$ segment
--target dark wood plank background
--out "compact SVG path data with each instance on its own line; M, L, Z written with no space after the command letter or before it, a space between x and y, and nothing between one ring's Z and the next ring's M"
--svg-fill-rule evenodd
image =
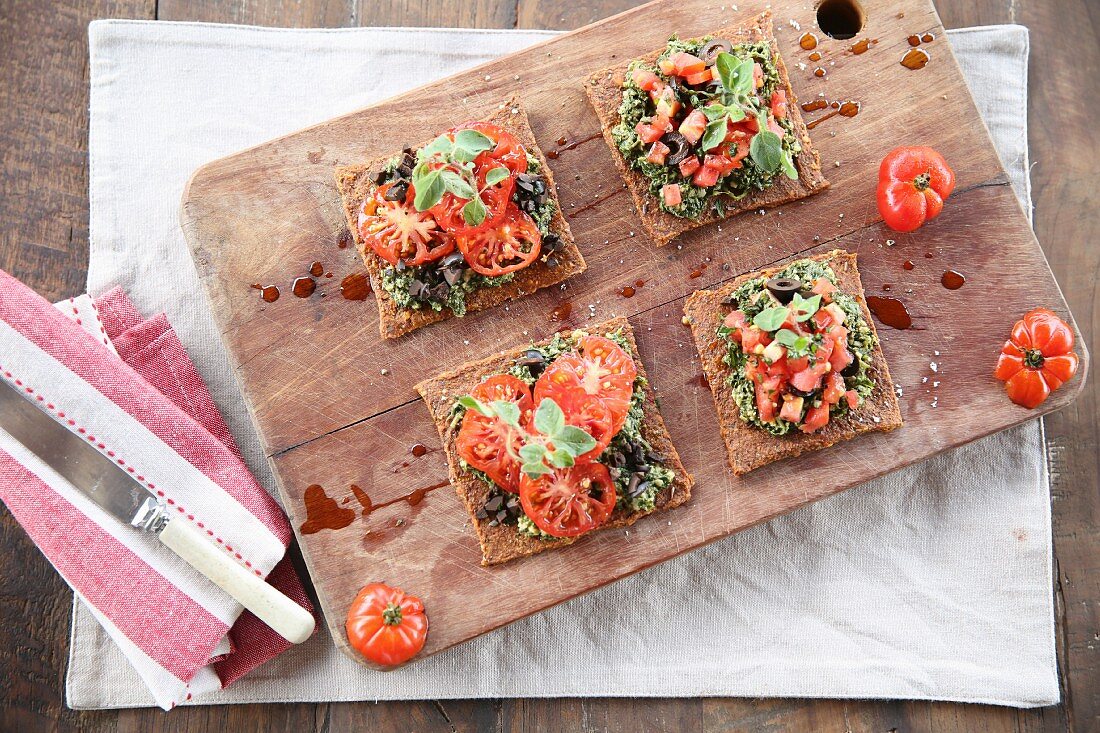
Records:
M1032 711L941 703L714 699L692 700L512 700L228 706L180 709L167 715L158 710L73 712L62 702L71 595L5 509L0 514L0 660L0 730L320 730L637 730L994 731L1100 730L1100 454L1100 388L1093 379L1076 403L1046 421L1052 465L1058 647L1064 704ZM0 0L0 266L53 299L81 292L87 263L87 21L103 17L159 18L286 26L425 25L572 29L631 6L629 0L593 0L565 5L549 0L210 0L72 0L55 4L24 0ZM1100 312L1096 275L1100 270L1100 197L1094 191L1094 120L1100 117L1100 5L1090 0L940 0L939 10L947 28L1014 21L1030 27L1032 42L1029 113L1037 233L1089 345L1098 343Z

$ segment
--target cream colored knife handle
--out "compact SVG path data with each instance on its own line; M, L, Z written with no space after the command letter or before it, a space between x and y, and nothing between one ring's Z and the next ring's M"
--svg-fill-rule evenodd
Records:
M195 527L184 521L169 520L158 533L160 541L236 600L284 638L295 644L305 641L314 632L315 622L311 613L240 564L210 541Z

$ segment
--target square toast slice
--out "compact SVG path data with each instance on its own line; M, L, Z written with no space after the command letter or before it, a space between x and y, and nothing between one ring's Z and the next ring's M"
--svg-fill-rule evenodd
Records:
M585 270L586 264L573 238L569 226L562 213L551 170L543 153L537 145L526 112L515 95L482 120L499 125L515 135L530 154L539 160L549 196L555 203L555 212L549 228L561 238L562 246L555 254L557 264L553 268L540 259L516 273L513 280L497 287L480 288L468 294L466 300L468 313L485 310L544 288L557 284ZM378 305L380 333L385 338L396 338L429 324L452 318L453 314L447 307L437 312L429 307L415 309L398 307L391 296L381 285L381 273L387 263L359 238L357 227L358 211L364 199L374 193L373 175L384 166L392 155L361 164L337 167L335 171L336 184L342 200L347 225L369 273ZM426 141L413 147L417 149L431 141Z
M725 38L735 45L767 40L774 56L779 76L780 87L785 90L788 102L788 114L793 124L795 136L801 141L802 151L794 161L800 177L795 181L778 174L771 186L763 191L755 191L728 205L723 216L709 208L699 219L681 218L660 210L658 200L648 192L649 180L641 173L631 168L619 150L612 135L612 130L621 120L619 109L623 97L622 87L629 65L634 61L655 62L665 48L659 49L637 59L596 72L585 81L585 91L600 121L604 137L622 177L627 184L643 227L657 246L664 246L685 232L722 220L746 211L774 207L805 198L827 188L829 184L822 172L818 153L813 147L795 95L791 87L787 70L774 37L771 12L764 12L744 26L726 27L707 34L717 38Z
M476 516L490 496L491 486L471 472L462 468L456 447L457 429L450 426L452 405L457 397L467 394L486 377L506 372L530 345L524 345L478 361L471 362L417 384L416 389L427 405L441 437L448 461L450 481L469 514L483 553L483 565L493 565L569 545L585 537L548 540L521 535L514 524L490 525L488 518L479 520ZM675 472L675 480L656 495L655 508L648 512L617 508L600 530L628 526L646 515L680 506L690 498L693 479L683 466L660 414L652 387L647 382L645 386L644 419L641 433L657 453L666 457L663 465ZM641 377L645 377L645 371L632 330L626 318L619 317L584 328L588 333L601 334L621 330L629 344L629 352ZM534 345L541 346L550 343L548 339Z
M797 258L776 267L743 275L715 290L703 290L693 293L686 302L684 311L688 319L700 357L701 366L712 391L722 435L734 473L739 475L773 462L823 448L867 432L894 430L902 425L902 418L892 379L880 345L874 323L866 304L855 255L841 250L833 251L807 258ZM723 362L727 347L716 331L732 308L722 302L744 282L758 278L769 278L792 262L806 259L821 261L829 265L837 276L838 288L855 298L875 338L870 375L876 383L871 395L858 409L829 422L823 429L811 434L793 431L783 436L775 436L758 427L741 420L739 408L727 383L732 369Z

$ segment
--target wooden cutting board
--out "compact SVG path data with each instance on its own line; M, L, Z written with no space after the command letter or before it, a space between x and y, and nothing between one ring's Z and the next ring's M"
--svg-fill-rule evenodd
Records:
M852 40L833 40L818 30L810 3L771 0L779 41L799 100L859 101L859 115L824 119L811 133L833 188L817 197L694 232L659 250L644 237L580 84L590 72L661 46L671 33L695 37L763 11L763 2L721 5L714 0L678 0L651 3L402 96L211 163L196 172L183 199L182 224L335 640L353 658L342 629L347 608L361 585L380 579L422 597L432 622L423 657L841 490L1064 406L1080 392L1088 365L1083 343L1081 375L1033 412L1011 404L991 374L998 350L1017 317L1034 306L1049 306L1068 319L1067 306L1007 180L930 2L865 0L866 27ZM468 518L448 485L438 435L412 385L425 377L494 351L616 315L629 316L674 441L697 483L688 505L621 530L598 533L567 549L485 569ZM393 342L379 338L375 301L341 298L340 280L364 269L347 237L332 174L332 167L385 155L482 113L518 89L540 143L551 159L565 211L590 268L586 274L498 309L428 327ZM702 381L689 329L680 322L686 295L782 260L837 247L857 252L867 293L900 298L913 318L907 331L876 324L901 398L905 427L893 433L871 435L734 478L728 469L710 393ZM878 162L896 144L935 145L955 167L959 185L940 218L911 235L884 229L873 202ZM339 530L308 525L304 494L314 484L313 497L327 496ZM931 58L919 71L900 64L913 34L935 36L919 45ZM310 298L295 298L291 286L318 260L324 269ZM798 41L807 30L820 38L816 63ZM947 269L963 273L966 285L951 291L940 283ZM266 303L252 284L278 286L282 297ZM811 123L832 111L807 112Z

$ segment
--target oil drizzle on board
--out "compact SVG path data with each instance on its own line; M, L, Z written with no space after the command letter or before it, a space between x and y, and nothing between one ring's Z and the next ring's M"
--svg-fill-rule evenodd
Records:
M927 32L921 35L915 34L908 36L907 41L910 46L914 47L918 46L922 43L930 43L935 40L934 34Z
M908 329L912 324L912 319L905 306L901 301L893 297L877 296L868 296L866 300L870 310L883 324L899 330Z
M300 531L306 535L315 533L324 529L337 530L347 527L354 521L356 514L354 510L342 507L325 493L323 487L317 484L312 484L306 488L303 499L308 519L301 525Z
M809 60L814 62L822 60L822 55L819 51L815 51L808 56Z
M830 106L835 107L832 111L812 121L806 125L807 129L813 129L824 121L829 119L838 115L848 118L854 117L858 115L861 109L861 102L853 100L849 100L840 104L833 102Z
M550 314L550 320L560 322L568 319L572 311L572 302L566 301L561 303L552 310Z
M800 37L799 42L801 48L808 51L816 48L818 44L818 37L813 32L806 32Z
M911 70L918 70L924 68L930 60L929 54L921 48L912 48L904 55L901 61L901 65Z
M912 260L906 260L903 264L903 268L906 270L913 270L915 266Z
M860 55L869 50L870 46L878 43L878 39L873 39L865 38L852 45L848 50L855 55Z
M340 285L340 291L344 299L348 300L359 301L365 300L372 292L368 274L363 272L356 272L348 275L343 278Z
M292 290L293 294L300 298L308 298L313 294L316 288L316 283L311 277L303 276L295 279L293 283Z
M585 143L602 137L602 132L579 140L569 143L564 136L558 139L557 143L560 148L559 150L552 150L545 153L546 157L552 160L558 158L561 153L573 150Z
M276 285L263 286L257 283L250 286L253 289L258 290L262 299L268 303L273 303L279 299L280 295L280 290Z
M965 284L966 280L964 275L955 270L949 269L942 274L941 283L946 289L952 290L956 290L960 288Z
M340 249L344 249L348 247L352 240L352 236L350 230L343 227L337 236L337 247Z
M636 288L630 285L626 285L617 291L619 295L625 298L632 298L636 293Z
M449 481L445 480L438 483L416 489L405 495L380 504L374 504L368 494L358 486L353 484L351 490L362 507L362 515L367 516L379 509L404 501L411 506L416 506L420 504L429 492L449 485Z
M420 443L416 443L411 447L410 451L413 456L417 458L422 457L431 451L427 446Z
M625 191L625 188L619 188L609 194L594 200L576 209L572 209L565 214L566 218L571 219L584 212L595 208L609 199Z
M318 277L324 274L324 268L323 264L319 261L314 261L310 266L309 270L309 274L315 277Z

